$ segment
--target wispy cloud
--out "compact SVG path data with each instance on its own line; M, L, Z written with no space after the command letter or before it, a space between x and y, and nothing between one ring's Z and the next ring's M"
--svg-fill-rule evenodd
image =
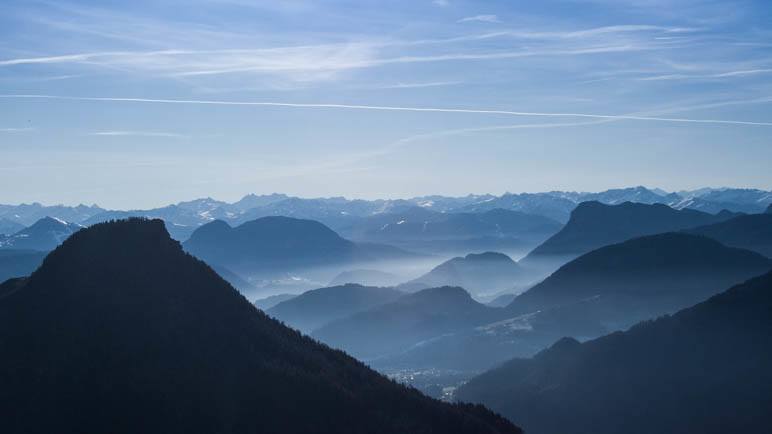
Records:
M554 112L518 111L487 109L476 109L429 107L411 107L367 105L324 103L297 103L266 101L195 100L109 97L78 97L54 95L29 94L25 95L1 94L0 98L13 99L52 99L103 102L143 103L158 104L212 105L235 106L270 107L279 107L313 109L359 110L372 111L409 112L441 113L516 116L523 117L578 118L601 119L654 122L708 124L725 125L772 126L772 122L763 122L739 120L680 118L610 114Z
M191 78L226 74L271 75L295 82L311 82L335 79L347 71L360 70L398 64L462 61L486 61L540 56L553 57L628 52L646 50L664 50L680 48L678 40L657 40L646 37L651 34L667 34L692 32L698 29L649 25L618 25L576 30L548 31L512 30L434 39L417 39L411 40L358 37L356 41L300 45L249 48L255 41L245 41L229 34L218 35L210 30L194 29L203 33L188 40L187 44L190 48L100 51L38 56L27 56L0 60L0 67L12 67L22 65L68 64L162 77ZM468 49L467 42L500 39L495 46L487 45L486 50ZM489 21L498 20L494 14L464 18L460 21ZM514 49L507 39L526 39L530 43ZM448 45L439 51L432 49L432 45ZM452 50L453 45L460 45L462 49ZM185 35L185 28L175 31ZM173 41L177 38L169 35L168 40Z
M27 128L20 128L8 127L6 128L0 128L0 132L7 133L17 133L30 132L35 130L35 128L25 127Z
M400 83L378 86L378 88L389 89L412 89L417 88L438 87L451 86L458 85L464 83L461 81L436 81L432 82L426 82L404 83Z
M122 131L100 131L89 133L86 135L99 136L124 137L150 137L173 138L183 138L188 136L182 134L166 132L148 131L131 131L126 130Z
M86 63L90 65L119 68L175 77L188 77L244 73L285 73L295 80L304 81L328 78L341 71L368 68L393 64L425 63L455 61L478 61L543 56L567 56L660 49L660 46L628 44L590 45L567 49L553 48L529 49L488 52L464 52L433 55L411 55L392 57L377 57L372 46L356 44L248 50L211 50L207 51L171 50L144 52L108 52L0 60L0 66L9 66L25 64L62 63Z
M718 73L704 74L668 74L640 77L636 80L645 81L655 81L678 80L705 80L716 79L739 78L772 73L772 69L768 68L761 69L739 70Z
M357 161L364 160L390 154L410 144L440 138L489 132L540 129L557 129L592 126L625 120L631 117L652 119L651 116L658 116L675 113L737 105L747 105L768 103L772 102L772 96L752 99L721 101L698 104L680 104L657 110L633 113L612 117L595 119L587 121L567 122L525 123L510 125L501 125L482 127L454 128L411 135L389 143L379 148L357 156Z
M479 15L471 16L459 19L457 22L461 23L470 22L499 23L501 22L497 15L489 14L483 14Z

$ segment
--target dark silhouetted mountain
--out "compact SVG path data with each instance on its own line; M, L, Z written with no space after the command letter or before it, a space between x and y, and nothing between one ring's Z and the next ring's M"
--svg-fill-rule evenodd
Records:
M523 314L567 306L585 300L594 300L585 308L584 316L589 318L591 305L594 321L610 326L611 330L624 328L642 320L673 312L701 301L736 283L772 269L772 260L752 251L728 247L708 237L681 233L663 233L634 239L600 248L583 255L565 265L542 282L517 297L507 308L512 313Z
M536 265L542 260L547 261L554 257L560 262L565 262L577 256L603 246L624 241L635 237L679 230L718 222L729 217L725 215L719 216L688 209L677 210L661 204L644 204L627 202L617 205L607 205L597 202L583 202L572 212L569 222L556 234L537 247L523 260L523 264Z
M249 275L256 272L272 272L277 273L300 268L399 257L405 253L400 250L389 246L356 244L341 237L333 231L319 222L285 217L265 217L233 227L220 220L209 223L196 230L184 244L185 250L210 263L221 265L241 275Z
M513 360L474 379L459 389L457 396L463 401L481 402L502 413L534 434L583 433L603 434L620 433L688 433L767 432L769 410L772 406L772 304L772 273L750 280L704 302L673 315L640 324L625 332L619 332L581 344L573 339L563 339L547 350L530 359Z
M331 350L265 316L205 264L184 253L178 242L170 238L161 221L130 220L96 225L75 234L45 258L43 265L27 279L8 281L0 287L0 385L0 408L8 409L3 420L3 433L179 433L202 432L233 433L439 433L516 433L518 429L479 406L444 404L386 379L342 352Z
M772 269L772 260L750 251L727 247L710 238L680 233L666 233L634 239L592 251L566 264L548 278L517 297L505 309L495 309L486 323L475 328L436 339L428 343L377 363L378 368L409 367L415 369L429 367L471 371L489 368L509 358L531 356L565 335L587 340L613 331L626 329L637 322L673 312L700 302L734 284Z
M21 224L11 220L4 218L0 218L0 238L3 235L11 235L20 231L26 227Z
M400 279L397 275L390 273L377 270L357 269L342 272L333 278L329 284L331 286L339 286L351 283L367 286L378 286L380 287L393 286L399 283Z
M512 290L516 286L516 282L524 278L524 274L520 267L508 256L498 252L487 252L479 254L469 254L464 257L457 257L449 260L439 265L426 274L413 280L407 284L419 283L429 287L454 286L462 287L474 295L490 295L506 290Z
M31 203L33 204L10 205L4 205L0 204L0 217L20 224L24 226L29 226L46 217L51 217L74 223L81 223L92 216L104 211L105 210L95 205L90 206L80 205L74 207L61 205L45 206L39 203Z
M354 284L345 285L311 290L289 300L280 303L267 311L268 314L290 326L304 332L309 332L333 321L391 302L405 294L392 288L370 287Z
M217 211L220 203L209 199L202 199L194 201L181 203L177 205L170 205L165 207L147 210L113 211L105 211L90 218L82 223L87 226L113 220L125 219L134 217L149 218L156 218L164 220L167 229L173 238L180 241L187 240L197 228L222 216Z
M715 239L726 245L751 250L762 254L768 257L772 257L772 214L767 213L765 214L758 214L742 215L722 222L687 230L686 232L696 234L703 235Z
M767 214L772 214L772 204L770 205L769 205L765 212Z
M455 287L441 287L428 289L404 296L397 300L328 324L316 330L312 336L334 347L340 348L358 357L367 359L391 354L403 351L426 340L482 323L491 315L490 308L473 300L465 290Z
M261 310L265 311L275 306L280 303L285 301L290 300L298 296L298 294L277 294L256 300L253 304Z
M22 250L0 249L0 283L1 283L11 278L27 276L29 275L40 266L46 254L45 252L33 250Z
M66 222L57 218L45 217L36 222L32 225L10 236L0 239L0 249L30 250L47 251L52 250L74 233L83 228L80 225Z

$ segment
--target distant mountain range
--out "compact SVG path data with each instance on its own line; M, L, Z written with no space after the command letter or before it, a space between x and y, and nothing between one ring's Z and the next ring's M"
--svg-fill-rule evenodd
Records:
M580 434L645 433L679 434L683 433L768 432L768 416L772 403L772 302L772 273L750 280L704 302L673 315L642 323L625 332L619 332L584 343L566 338L531 359L515 359L472 380L457 391L457 397L464 401L483 403L523 426L527 433L540 434L576 433Z
M650 204L627 202L616 205L608 205L595 201L582 203L574 209L568 222L562 229L528 254L522 261L523 265L540 266L540 262L548 263L555 262L559 264L597 248L636 237L691 228L723 221L736 215L727 211L715 215L689 209L675 209L663 204Z
M43 218L50 217L73 223L82 223L94 215L104 212L104 209L96 205L88 206L84 205L72 206L59 205L49 206L45 206L39 203L34 203L30 204L10 205L0 204L0 218L11 221L26 227L31 225Z
M264 216L284 216L317 220L338 231L361 224L361 220L383 214L397 214L416 207L440 213L480 213L496 209L502 209L546 217L562 223L567 221L571 212L578 203L594 200L608 204L619 204L624 202L661 203L678 209L689 208L715 214L724 209L734 212L760 213L772 204L772 192L762 190L729 188L686 191L671 193L642 187L607 190L599 193L555 192L494 195L472 195L460 197L431 196L392 200L350 200L343 198L304 199L281 194L261 195L248 195L236 202L229 203L208 198L198 199L154 209L122 211L106 210L97 206L44 206L38 203L17 205L0 205L0 218L27 226L46 216L55 217L68 222L88 225L113 219L134 216L160 218L166 221L168 230L179 240L185 240L197 227L217 219L224 220L235 225Z
M0 236L0 249L32 250L45 251L49 251L55 248L71 235L84 227L78 224L68 223L60 219L49 217L43 217L32 225L17 232L9 236Z
M478 213L442 213L420 207L412 206L399 212L383 213L356 220L350 225L340 229L341 234L353 240L383 242L414 250L421 250L423 246L429 242L440 242L449 247L456 246L463 251L475 248L488 242L496 242L504 246L516 247L539 243L559 230L562 225L556 221L543 216L501 209L495 209Z
M9 280L0 286L0 407L9 411L3 421L4 433L148 432L155 433L216 432L310 433L520 433L518 428L480 406L440 403L385 378L344 353L322 346L261 313L204 263L184 253L178 242L171 240L161 221L132 220L94 225L73 235L45 258L42 266L28 278Z
M279 303L266 311L269 315L296 329L308 333L326 324L381 305L392 302L405 294L392 288L370 287L354 284L311 290L285 301Z
M424 275L409 282L405 285L406 290L412 287L427 287L455 286L462 287L475 296L493 296L504 291L514 292L517 284L527 278L527 274L507 255L495 252L487 252L478 254L469 254L464 257L457 257L442 263Z

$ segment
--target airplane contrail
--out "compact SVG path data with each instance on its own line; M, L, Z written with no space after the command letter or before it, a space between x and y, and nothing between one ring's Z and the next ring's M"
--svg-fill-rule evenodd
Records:
M235 101L141 98L113 97L85 97L35 94L1 94L0 98L9 99L49 99L82 101L172 104L217 105L230 106L256 106L302 108L358 110L421 112L454 113L518 116L525 117L566 117L599 119L685 123L759 126L772 126L772 122L766 122L735 120L680 118L603 114L544 112L533 112L484 109L443 108L433 107L411 107L322 103L293 103L266 101Z

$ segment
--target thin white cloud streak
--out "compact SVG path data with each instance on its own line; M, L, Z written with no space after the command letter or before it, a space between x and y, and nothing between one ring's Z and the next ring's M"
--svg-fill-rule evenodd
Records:
M428 107L409 107L345 104L323 103L294 103L266 101L233 101L211 100L167 99L139 98L107 97L85 97L33 94L1 94L0 98L9 99L37 99L81 101L168 104L231 106L276 107L315 109L361 110L372 111L407 112L496 115L526 117L548 117L563 118L567 117L597 119L604 119L655 122L730 125L763 126L772 126L772 122L712 119L676 118L649 116L582 113L538 112L516 111L488 109L471 109Z
M95 136L122 137L148 137L171 138L184 138L188 136L176 133L165 132L147 131L98 131L96 132L89 133L86 135Z
M272 179L280 177L318 175L346 171L357 171L362 170L360 163L375 158L391 154L409 144L435 138L446 137L457 135L500 130L535 129L549 129L554 128L577 127L610 122L612 120L595 120L583 122L549 123L525 124L446 130L417 134L394 141L374 150L357 153L349 153L313 163L275 168L267 168L259 173L266 179Z
M602 119L593 121L577 122L551 123L520 124L485 127L460 128L458 129L444 130L414 135L392 142L374 153L373 156L383 154L387 154L409 143L422 140L466 134L485 132L527 129L547 129L575 127L594 125L615 121L617 119Z
M438 81L434 82L428 82L406 83L398 83L389 85L375 86L369 87L367 88L388 89L411 89L418 88L439 87L452 86L459 85L465 83L462 81Z
M0 66L10 66L28 64L70 63L90 61L100 58L137 56L139 57L188 54L200 53L196 51L186 50L158 50L156 51L111 51L83 53L53 56L34 57L10 59L0 61ZM200 52L205 54L207 52Z
M617 122L622 119L600 119L591 121L575 122L520 124L483 127L462 128L437 131L413 135L391 142L374 151L356 156L357 162L381 156L390 154L408 144L424 140L474 133L526 129L549 129L590 126L613 122ZM646 112L633 113L628 116L662 115L672 113L714 108L736 105L756 104L772 102L772 97L747 100L737 100L698 104L683 105Z
M681 80L704 80L728 78L739 78L756 75L767 74L772 73L772 69L766 68L761 69L739 70L719 73L707 74L668 74L637 78L640 81L658 81Z
M502 38L533 40L558 41L588 39L606 35L618 35L651 32L658 32L668 34L679 34L699 32L704 29L699 28L675 27L648 25L613 25L577 30L549 31L536 31L506 30L446 38L426 39L411 41L394 41L393 45L419 45L442 44L461 42L470 42L489 39Z
M12 127L8 128L0 128L0 132L9 133L17 133L34 131L36 129L27 127L23 128L15 128Z
M462 18L457 21L459 23L473 22L494 23L501 23L497 15L489 14L480 14L482 15L471 16Z

